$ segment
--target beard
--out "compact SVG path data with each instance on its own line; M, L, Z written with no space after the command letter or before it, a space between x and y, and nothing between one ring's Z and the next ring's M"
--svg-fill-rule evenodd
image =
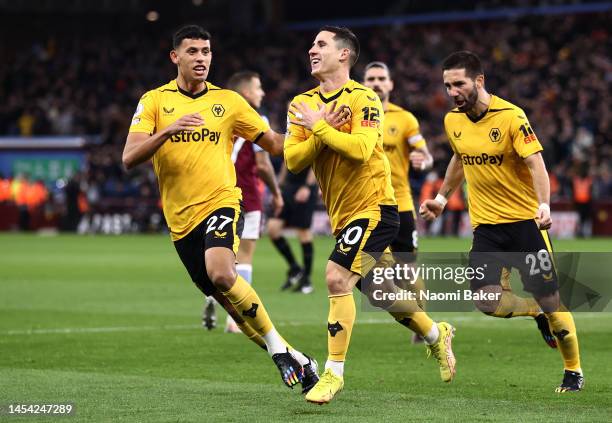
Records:
M375 89L372 90L379 96L379 97L382 103L383 102L387 101L389 97L389 93L384 94L381 90Z
M478 98L478 91L476 87L475 86L471 92L470 92L463 105L458 107L459 111L464 112L466 112L470 110L476 105Z

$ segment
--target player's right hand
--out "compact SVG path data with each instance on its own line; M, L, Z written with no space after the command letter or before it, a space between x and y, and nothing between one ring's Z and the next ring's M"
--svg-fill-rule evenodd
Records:
M539 229L544 230L549 230L552 225L552 219L550 211L550 208L548 204L541 204L538 209L536 217L536 222L538 223Z
M338 101L334 101L331 106L330 110L326 111L325 116L325 120L329 125L338 130L348 122L350 121L351 117L351 112L349 107L345 105L342 106L336 110L337 102Z
M427 221L431 221L438 217L442 213L444 206L439 202L433 199L429 199L424 201L421 205L419 209L419 213L422 218Z
M166 132L170 135L174 135L184 131L190 132L194 131L196 127L202 126L204 124L204 120L199 113L194 113L192 114L184 115L166 128Z

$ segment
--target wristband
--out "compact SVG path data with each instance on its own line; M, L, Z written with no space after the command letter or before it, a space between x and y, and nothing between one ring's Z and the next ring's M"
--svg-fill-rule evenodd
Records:
M434 200L441 204L443 208L445 207L447 203L447 198L440 194L437 194L436 198Z
M538 210L546 210L549 214L550 212L550 208L549 204L545 203L541 203L538 208Z

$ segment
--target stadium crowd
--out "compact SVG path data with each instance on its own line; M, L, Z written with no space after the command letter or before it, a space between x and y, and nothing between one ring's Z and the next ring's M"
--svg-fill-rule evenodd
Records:
M353 78L359 80L364 66L373 59L389 63L395 83L392 101L408 108L418 117L436 163L430 175L412 175L417 191L434 192L450 157L450 150L443 129L443 117L450 107L441 80L440 62L451 51L466 49L476 52L484 62L488 90L524 108L545 150L544 155L550 169L553 200L573 201L581 213L589 213L588 204L595 200L612 198L611 154L612 124L611 107L612 61L609 53L612 49L609 24L612 13L595 15L537 16L508 21L477 21L404 26L360 28L356 31L362 43L362 53ZM175 71L167 55L170 29L158 33L158 38L123 32L82 34L77 38L66 34L45 38L23 37L13 45L1 47L6 60L0 71L0 135L51 135L101 134L103 142L89 148L85 170L78 178L80 188L89 202L94 204L108 198L157 198L153 172L147 168L127 174L121 167L121 154L134 106L145 91L170 79ZM269 117L273 128L284 129L287 102L294 95L312 87L307 54L314 30L255 34L247 39L234 37L226 33L213 33L214 62L209 79L214 84L225 86L227 76L238 70L251 69L260 73L266 93L263 110ZM459 197L456 209L464 209L464 202Z

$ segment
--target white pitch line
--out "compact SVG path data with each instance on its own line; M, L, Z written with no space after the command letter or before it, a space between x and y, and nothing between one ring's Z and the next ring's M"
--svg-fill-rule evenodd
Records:
M201 326L195 325L165 325L163 326L140 326L108 327L62 328L35 329L19 330L11 330L4 332L0 332L0 335L7 336L16 335L61 334L86 333L103 333L118 332L141 331L177 330L193 329Z
M191 324L193 325L172 325L150 326L128 326L106 327L63 328L32 329L18 330L12 330L0 332L0 336L33 335L60 334L99 333L126 332L152 331L175 330L184 330L201 329L200 325ZM480 314L474 313L474 315L449 316L449 322L480 322L496 319L492 317ZM357 324L395 324L395 321L390 317L378 319L373 318L357 320ZM324 322L301 321L297 322L287 321L281 321L276 326L290 326L295 327L311 325L323 324ZM574 317L578 320L596 318L600 317L601 313L574 313Z

